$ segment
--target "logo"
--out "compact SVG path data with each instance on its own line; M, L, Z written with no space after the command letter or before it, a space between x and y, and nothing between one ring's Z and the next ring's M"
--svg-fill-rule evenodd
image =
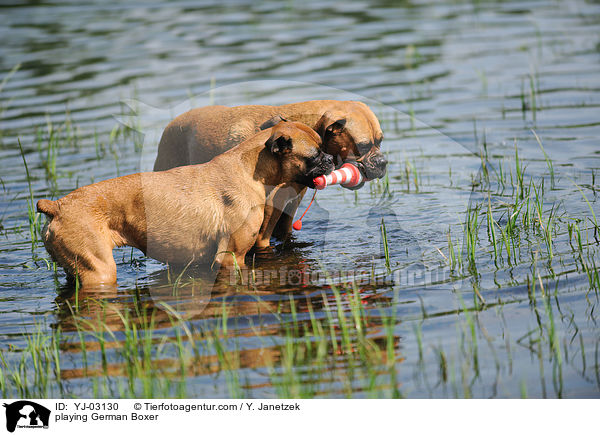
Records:
M6 427L9 432L14 432L16 428L26 428L30 429L43 428L48 428L50 415L51 411L43 406L31 401L22 400L8 404L2 404L6 409Z

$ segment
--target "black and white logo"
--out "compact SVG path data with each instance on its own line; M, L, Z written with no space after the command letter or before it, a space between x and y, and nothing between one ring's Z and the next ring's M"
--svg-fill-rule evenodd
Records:
M38 429L43 428L47 429L49 425L49 420L51 411L43 406L31 401L23 400L3 405L6 409L6 427L9 432L14 432L16 428L22 429Z

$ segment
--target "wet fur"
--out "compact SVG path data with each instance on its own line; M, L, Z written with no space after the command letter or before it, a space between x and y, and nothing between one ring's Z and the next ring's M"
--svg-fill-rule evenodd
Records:
M323 151L334 156L337 160L338 167L345 160L359 155L357 144L380 144L383 135L377 118L366 104L356 101L314 100L279 106L253 105L231 107L223 106L208 106L191 110L175 118L165 129L161 138L154 170L159 171L179 166L203 163L208 161L264 128L283 119L301 122L313 128L323 139ZM291 232L293 216L305 192L304 186L295 184L286 186L271 196L265 210L264 220L256 244L258 248L269 248L271 233L283 238ZM337 129L335 122L343 119L344 125Z
M41 200L37 203L38 210L50 217L43 231L44 244L54 260L62 266L70 277L77 275L83 286L116 283L116 266L112 253L114 246L135 246L149 256L164 262L183 264L193 261L208 264L215 263L229 266L234 263L233 253L238 264L243 267L245 254L255 243L263 221L266 199L274 187L294 181L307 172L306 161L309 157L324 156L320 149L320 137L310 128L300 123L282 122L274 127L260 132L238 146L222 154L205 164L179 167L166 171L133 174L82 187L57 201ZM288 144L289 149L278 144Z

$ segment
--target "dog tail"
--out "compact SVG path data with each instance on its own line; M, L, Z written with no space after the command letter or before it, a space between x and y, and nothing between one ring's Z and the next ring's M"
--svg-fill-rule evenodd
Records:
M56 201L54 201L46 199L42 199L37 202L37 212L43 213L47 215L47 216L54 217L58 212L58 206Z

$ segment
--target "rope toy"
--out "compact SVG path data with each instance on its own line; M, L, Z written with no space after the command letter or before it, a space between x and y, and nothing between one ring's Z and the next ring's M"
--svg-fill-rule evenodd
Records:
M358 168L354 165L350 163L345 163L338 169L333 171L328 175L323 175L314 179L315 189L321 190L329 185L340 184L345 187L354 187L358 185L363 181L363 177Z
M338 169L333 171L328 175L324 175L317 177L313 180L316 189L308 206L300 218L293 223L293 229L299 231L302 227L302 220L311 206L315 198L317 190L321 190L330 185L340 184L345 187L354 187L362 183L363 177L358 168L354 165L350 163L345 163Z
M316 189L311 200L308 206L305 211L300 218L293 223L293 228L298 231L301 230L302 226L302 220L312 204L315 198L317 190L316 192Z

